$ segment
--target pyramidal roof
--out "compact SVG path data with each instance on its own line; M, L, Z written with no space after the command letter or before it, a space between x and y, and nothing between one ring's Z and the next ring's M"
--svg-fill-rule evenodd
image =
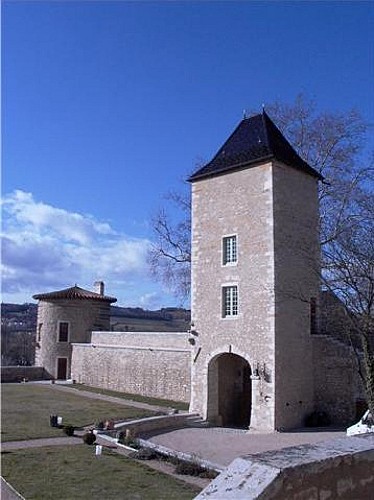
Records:
M269 160L275 159L285 164L303 171L322 180L322 176L314 169L307 164L298 154L265 112L264 112L242 120L234 131L210 162L195 172L188 180L192 182L205 178L214 176L244 168Z
M78 287L76 284L75 286L65 289L48 293L44 293L35 295L32 296L36 300L57 300L61 299L80 300L95 300L108 302L113 303L117 301L117 299L113 297L103 295Z

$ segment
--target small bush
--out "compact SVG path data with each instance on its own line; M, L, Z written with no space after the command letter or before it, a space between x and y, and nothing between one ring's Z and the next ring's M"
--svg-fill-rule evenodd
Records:
M84 443L89 445L93 445L94 444L96 440L96 435L91 432L87 432L89 433L85 433L82 437Z
M175 469L175 473L177 474L195 476L200 476L201 473L206 471L198 464L189 462L181 461L176 465Z
M68 436L73 436L74 434L75 429L74 426L70 425L65 425L63 428L63 432Z
M138 451L139 452L134 452L129 455L132 459L133 458L140 460L150 460L157 459L159 458L159 454L155 451L151 449L147 448L143 448Z
M188 462L183 460L177 459L175 470L175 474L195 476L203 478L214 479L219 474L213 470L207 469L195 462Z
M217 471L210 469L204 469L199 475L199 477L208 479L212 480L216 478L219 474Z
M118 443L137 449L141 448L140 447L136 438L130 434L126 434L126 432L120 432L118 436Z

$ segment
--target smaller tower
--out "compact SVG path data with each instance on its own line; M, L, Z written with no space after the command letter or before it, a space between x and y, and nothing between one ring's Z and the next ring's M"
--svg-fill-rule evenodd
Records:
M42 366L54 379L71 379L71 367L72 343L90 343L92 330L108 330L110 326L110 305L118 300L114 297L104 296L104 282L94 283L99 289L99 293L89 291L77 286L58 291L34 295L33 298L39 301L38 306L35 365Z

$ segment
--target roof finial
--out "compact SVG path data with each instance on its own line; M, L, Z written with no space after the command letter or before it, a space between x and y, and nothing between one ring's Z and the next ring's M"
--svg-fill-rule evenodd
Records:
M246 119L247 117L247 110L245 109L243 109L243 119Z
M262 112L265 113L265 103L262 103Z

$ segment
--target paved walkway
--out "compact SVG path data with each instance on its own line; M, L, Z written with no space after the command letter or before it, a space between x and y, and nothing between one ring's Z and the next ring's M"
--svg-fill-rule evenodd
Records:
M176 451L192 454L201 459L223 466L227 466L236 458L240 456L305 444L310 444L345 436L345 432L336 430L322 429L318 430L302 429L292 432L262 434L223 428L185 428L146 436L144 437L152 442L166 447Z
M29 440L13 441L5 442L1 444L2 451L7 451L19 449L30 448L34 448L48 446L56 446L73 445L82 444L83 442L81 437L75 436L77 437L62 437L42 438Z

